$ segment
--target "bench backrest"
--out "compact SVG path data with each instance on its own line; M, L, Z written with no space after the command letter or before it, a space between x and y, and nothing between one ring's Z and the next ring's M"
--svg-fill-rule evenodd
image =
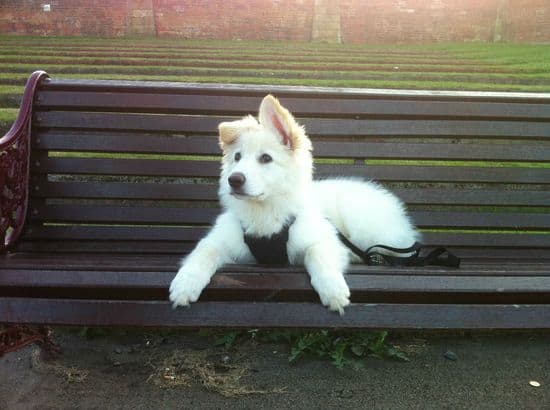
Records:
M201 238L219 211L216 192L219 167L217 123L257 111L260 99L271 92L295 114L313 140L317 178L336 175L357 176L379 181L405 200L417 225L424 230L424 243L452 247L463 258L550 258L550 95L418 92L262 86L242 86L45 79L35 98L32 138L31 189L28 223L17 249L50 252L185 253Z

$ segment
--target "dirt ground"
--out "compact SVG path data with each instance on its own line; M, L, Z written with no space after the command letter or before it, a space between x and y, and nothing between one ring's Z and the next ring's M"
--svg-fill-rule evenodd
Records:
M339 370L329 362L315 358L303 359L292 365L287 362L289 347L281 344L259 343L247 338L228 350L214 345L215 335L200 336L195 332L177 332L142 330L116 330L91 338L79 335L79 329L55 328L55 337L63 349L62 355L53 360L44 361L34 345L0 357L0 409L245 409L325 409L330 408L375 409L550 409L550 334L499 334L487 335L403 334L392 337L393 342L411 351L411 362L402 362L369 358L358 367ZM532 381L540 383L539 387L531 386Z

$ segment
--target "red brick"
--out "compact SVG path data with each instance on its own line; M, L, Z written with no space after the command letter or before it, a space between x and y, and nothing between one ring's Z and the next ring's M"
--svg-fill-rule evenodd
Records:
M316 0L64 0L2 0L0 7L0 33L43 35L99 36L110 37L138 34L195 38L261 40L288 40L311 41ZM343 42L350 43L412 42L494 40L533 42L550 42L550 0L543 0L339 0L340 22L340 34ZM51 4L51 12L42 11L42 4Z

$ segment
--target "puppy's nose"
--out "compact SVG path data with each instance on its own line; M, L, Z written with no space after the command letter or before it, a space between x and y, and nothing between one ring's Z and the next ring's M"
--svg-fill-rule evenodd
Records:
M237 189L241 188L245 183L246 182L246 178L244 174L239 172L234 172L236 173L231 174L228 179L229 184L232 188Z

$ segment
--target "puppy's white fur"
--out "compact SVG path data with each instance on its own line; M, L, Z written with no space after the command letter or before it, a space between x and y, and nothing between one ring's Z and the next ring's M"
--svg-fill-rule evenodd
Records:
M255 259L244 241L243 232L257 236L269 236L280 231L291 218L296 217L289 230L287 250L290 263L305 266L323 305L342 314L349 303L350 292L343 275L349 261L360 261L338 240L336 228L360 248L365 249L378 243L396 247L410 247L419 237L399 199L378 185L354 179L332 179L312 182L311 141L288 111L270 94L262 100L259 112L259 122L250 115L238 121L220 123L219 127L220 145L223 151L222 170L220 180L219 197L224 210L209 233L183 261L180 269L170 286L170 299L175 306L186 306L197 300L218 268L228 263L254 263ZM247 180L240 189L231 188L227 179L236 173L243 175ZM263 161L267 154L272 161Z

